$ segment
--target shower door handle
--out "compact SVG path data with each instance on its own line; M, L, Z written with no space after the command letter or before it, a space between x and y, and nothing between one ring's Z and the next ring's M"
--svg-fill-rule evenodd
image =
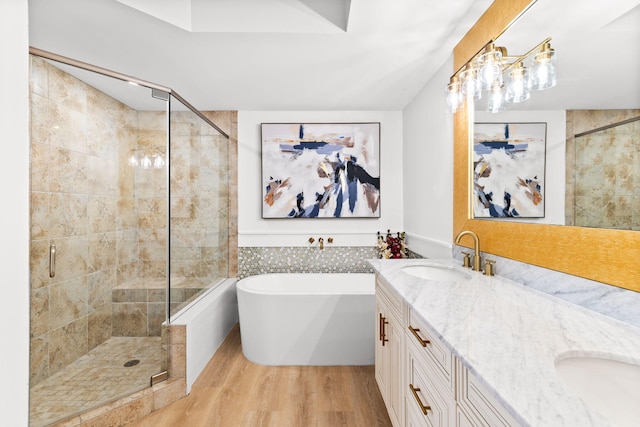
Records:
M49 277L52 278L55 276L56 272L56 247L54 243L53 242L50 246L49 261Z

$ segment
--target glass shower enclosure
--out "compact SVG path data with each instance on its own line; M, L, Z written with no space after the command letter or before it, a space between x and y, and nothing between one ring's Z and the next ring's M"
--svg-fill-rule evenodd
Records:
M46 52L31 49L31 276L30 426L47 426L150 386L151 378L165 378L166 358L161 337L172 316L228 277L228 136L207 117L170 89Z

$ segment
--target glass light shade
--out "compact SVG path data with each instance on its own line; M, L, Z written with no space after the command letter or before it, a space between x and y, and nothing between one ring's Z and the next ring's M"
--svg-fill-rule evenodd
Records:
M139 160L137 155L136 154L132 154L129 158L128 161L129 165L135 167L139 165Z
M165 164L164 158L160 155L156 155L154 158L153 165L154 168L159 169L163 168Z
M502 84L502 52L491 45L490 45L487 52L480 56L478 61L479 65L479 71L478 75L481 86L481 90L489 90L493 88L494 83Z
M492 113L496 113L506 110L506 105L502 85L495 82L491 89L488 99L487 106L487 111Z
M140 164L144 169L149 169L152 165L152 161L150 157L146 155L141 159Z
M544 90L552 87L556 85L555 58L555 51L550 47L549 43L545 43L531 60L529 79L529 87L533 90Z
M446 87L446 96L447 108L450 113L455 113L462 104L463 100L463 96L461 92L460 81L455 77L451 79L451 81Z
M505 95L505 101L511 103L518 103L527 100L530 96L528 76L528 72L521 62L518 62L509 73L509 78L506 86Z
M475 100L481 99L481 86L478 80L478 70L470 64L460 73L460 79L462 83L462 93L466 96Z

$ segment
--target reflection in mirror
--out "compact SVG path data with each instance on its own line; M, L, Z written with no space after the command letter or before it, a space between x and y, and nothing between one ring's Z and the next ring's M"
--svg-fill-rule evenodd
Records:
M578 110L567 112L568 122L574 127L567 140L567 148L566 225L615 229L640 230L640 162L638 158L640 151L640 110Z
M545 206L544 218L491 218L498 220L634 230L640 230L640 122L634 120L640 119L640 77L636 71L640 66L640 6L636 0L615 0L608 2L593 0L569 0L561 2L538 0L520 19L495 41L496 46L508 46L510 52L524 52L541 39L551 36L556 55L557 86L542 92L531 92L529 99L521 103L507 103L505 111L493 114L490 93L484 92L481 99L475 101L474 123L547 123L546 145L545 186L541 191ZM595 133L584 133L615 124L621 124Z

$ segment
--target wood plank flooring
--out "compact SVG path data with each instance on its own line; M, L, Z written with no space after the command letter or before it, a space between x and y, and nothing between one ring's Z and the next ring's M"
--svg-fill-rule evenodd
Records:
M272 367L253 364L245 359L241 351L239 326L237 324L193 385L190 395L159 410L131 424L140 427L169 427L184 426L193 427L234 426L253 427L257 426L282 427L359 427L392 426L375 380L374 366L300 366Z

